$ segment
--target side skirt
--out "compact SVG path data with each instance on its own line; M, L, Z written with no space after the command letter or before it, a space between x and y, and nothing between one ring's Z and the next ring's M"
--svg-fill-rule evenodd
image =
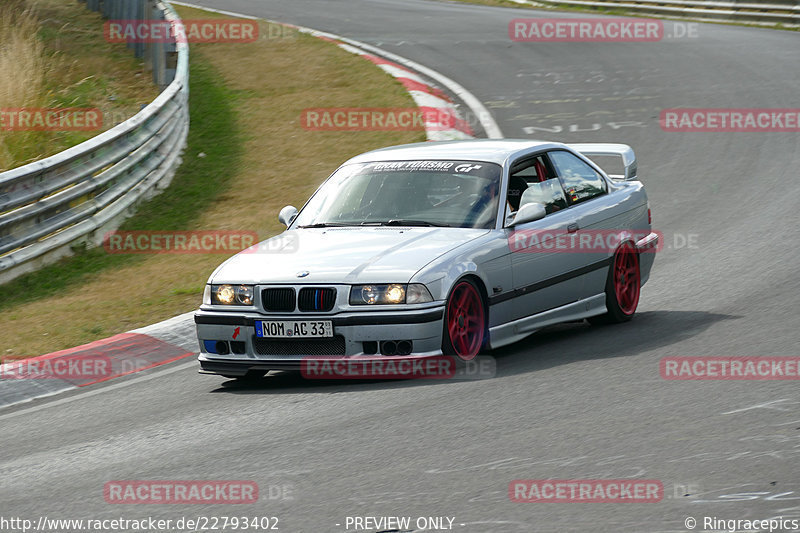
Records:
M489 329L490 345L492 349L507 345L523 339L543 327L563 322L583 319L605 313L607 310L605 302L605 292L597 295L527 317L493 327Z

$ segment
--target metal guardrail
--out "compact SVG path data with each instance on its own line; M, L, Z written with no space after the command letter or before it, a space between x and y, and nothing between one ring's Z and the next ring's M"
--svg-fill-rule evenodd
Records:
M703 0L536 0L535 4L562 5L608 9L616 9L653 14L674 18L687 18L695 20L703 20L746 23L773 26L800 27L800 0L732 0L727 1Z
M145 45L130 43L135 52L151 58L156 83L170 82L158 97L133 117L85 142L42 160L0 173L0 284L70 254L75 246L100 246L104 234L118 227L124 219L133 214L138 203L155 195L168 185L180 161L180 154L185 145L189 127L188 104L188 45L184 42ZM111 19L165 20L175 24L181 23L177 13L168 5L157 0L87 0L88 8L100 9Z

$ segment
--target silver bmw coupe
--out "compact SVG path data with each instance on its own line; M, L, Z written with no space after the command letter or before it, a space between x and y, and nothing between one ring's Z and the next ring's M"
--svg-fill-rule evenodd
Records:
M288 230L228 259L210 275L195 321L201 352L199 356L201 371L231 377L259 376L276 369L296 370L309 358L407 357L420 359L449 354L467 361L484 351L518 341L542 327L561 322L587 319L593 323L630 321L638 306L641 286L647 281L659 243L659 233L651 231L650 209L643 184L637 180L634 150L623 144L565 144L527 140L474 140L402 145L368 152L346 161L319 188L300 210L288 205L278 215ZM613 156L622 173L609 175L594 162Z

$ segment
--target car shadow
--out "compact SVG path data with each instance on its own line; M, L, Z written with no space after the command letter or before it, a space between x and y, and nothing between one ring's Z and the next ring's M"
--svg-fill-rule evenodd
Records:
M598 326L592 326L587 322L558 324L541 330L520 342L491 352L497 362L497 376L541 370L574 362L631 356L656 350L661 352L658 357L675 356L690 356L694 354L670 350L669 347L700 334L718 322L743 318L739 316L712 313L701 311L650 311L637 314L633 320L627 323Z
M637 314L631 322L604 326L593 326L584 321L551 326L540 330L522 341L493 351L488 354L495 361L492 376L484 376L478 379L491 379L543 370L557 366L577 362L631 356L655 350L663 350L662 356L693 355L667 350L670 346L699 334L718 322L738 319L743 317L700 311L648 311ZM209 392L236 394L270 394L345 393L406 387L454 385L469 379L306 379L298 372L274 371L258 380L227 380Z

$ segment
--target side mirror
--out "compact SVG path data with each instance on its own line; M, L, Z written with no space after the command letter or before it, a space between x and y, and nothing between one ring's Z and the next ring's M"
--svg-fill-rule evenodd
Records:
M298 212L297 208L293 206L289 205L281 209L278 216L279 221L288 227L292 223Z
M510 226L513 226L542 219L546 216L546 210L544 205L539 203L525 203L519 210Z

